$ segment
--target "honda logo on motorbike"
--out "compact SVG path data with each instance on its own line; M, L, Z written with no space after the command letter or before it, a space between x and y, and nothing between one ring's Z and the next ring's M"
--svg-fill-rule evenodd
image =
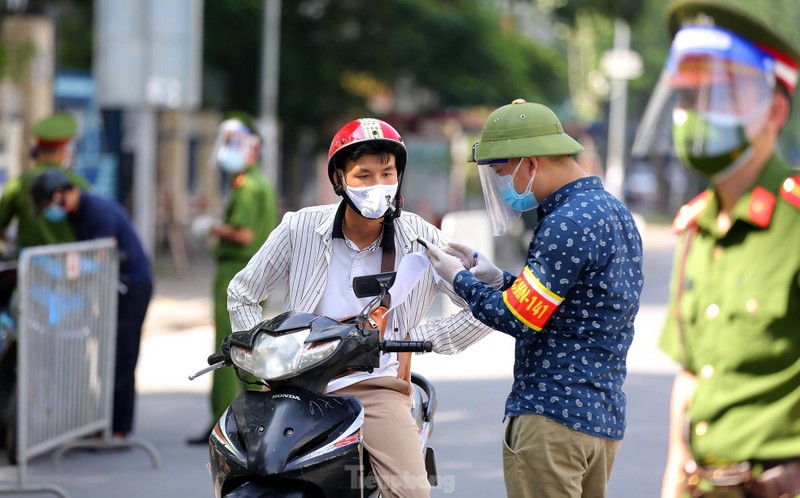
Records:
M277 398L289 398L297 401L301 401L300 397L296 395L290 394L280 393L282 394L275 394L272 399Z

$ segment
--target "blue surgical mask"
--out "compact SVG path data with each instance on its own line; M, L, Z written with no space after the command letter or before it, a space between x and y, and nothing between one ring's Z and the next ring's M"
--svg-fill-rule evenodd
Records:
M51 204L43 211L43 215L45 219L51 222L60 222L66 219L67 214L63 207L56 204Z
M538 202L531 190L535 174L533 174L526 188L525 192L521 194L516 192L513 182L515 176L521 165L524 158L519 161L514 171L511 175L497 176L497 183L502 199L513 209L522 212L532 210L538 206Z

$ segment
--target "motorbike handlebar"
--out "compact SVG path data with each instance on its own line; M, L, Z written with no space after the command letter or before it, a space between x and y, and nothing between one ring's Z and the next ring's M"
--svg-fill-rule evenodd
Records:
M431 341L394 341L388 340L381 343L381 350L385 352L431 352L433 348L433 345Z
M221 353L215 353L211 355L207 358L207 362L209 365L213 365L220 362L224 362L227 358Z

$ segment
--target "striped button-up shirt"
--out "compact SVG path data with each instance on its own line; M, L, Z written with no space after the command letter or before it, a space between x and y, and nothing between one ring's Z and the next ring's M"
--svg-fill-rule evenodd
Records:
M331 259L334 222L338 204L307 208L287 214L243 270L236 275L228 286L228 307L234 332L248 330L263 320L260 303L275 289L284 286L287 292L281 309L314 313L326 287ZM450 284L441 280L436 284L432 268L423 276L403 303L393 310L393 330L386 333L387 339L404 339L408 334L412 340L430 340L436 353L451 354L460 352L490 333L492 329L473 317L465 301L457 295ZM446 244L441 232L417 215L405 211L394 223L394 232L396 253L395 270L404 255L424 249L415 240L420 236L439 246ZM439 292L445 293L462 310L450 316L430 319L420 324Z

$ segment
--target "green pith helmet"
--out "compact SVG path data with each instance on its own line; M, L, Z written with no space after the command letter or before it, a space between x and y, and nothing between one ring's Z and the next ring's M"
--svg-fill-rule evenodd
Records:
M797 30L800 23L800 8L786 8L790 1L774 0L758 2L750 0L671 0L665 9L665 16L669 31L673 35L687 21L694 23L709 23L729 30L759 45L765 45L780 52L795 62L800 61L800 46L797 42Z
M510 104L500 107L491 113L484 124L479 142L474 146L472 162L480 162L500 159L549 156L574 154L584 150L581 145L564 132L562 125L553 111L546 106L536 103L528 103L522 99L516 99Z

